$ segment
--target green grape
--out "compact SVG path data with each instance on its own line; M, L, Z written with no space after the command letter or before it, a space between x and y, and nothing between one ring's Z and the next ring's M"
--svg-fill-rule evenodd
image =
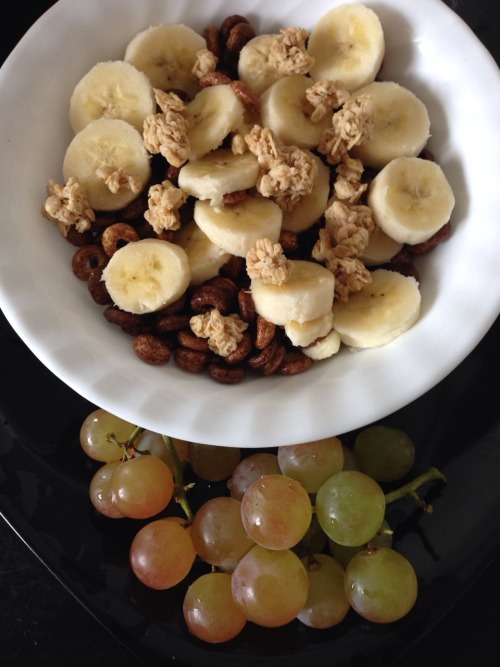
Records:
M90 413L83 422L80 429L80 443L83 450L90 458L105 463L122 459L124 455L123 448L114 442L108 441L108 436L112 433L118 442L126 442L133 434L135 427L134 425L117 417L103 409L99 408Z
M89 487L89 494L91 502L95 509L101 514L110 518L123 518L124 516L113 503L111 491L111 480L114 472L121 463L120 461L114 461L102 465L95 473L92 478Z
M404 432L398 429L381 425L373 425L360 432L355 441L353 451L361 471L369 475L379 482L391 482L402 478L410 471L413 466L415 458L415 447L409 436Z
M416 574L412 565L402 554L391 548L382 547L371 550L364 550L355 555L346 567L345 580L346 594L353 609L364 618L370 621L378 623L388 623L396 621L407 615L413 607L417 598L418 586Z
M243 629L247 621L241 609L234 601L231 588L231 574L219 572L211 572L201 576L192 583L188 588L183 601L183 614L187 627L192 634L203 641L214 644L229 641L238 635Z
M279 627L291 622L304 607L309 589L309 579L303 563L291 550L270 550L255 544L245 555L236 567L232 575L232 590L233 598L248 620L265 627Z
M384 518L385 508L385 495L379 484L369 476L359 471L341 471L330 477L320 488L316 496L316 515L321 526L329 538L340 544L347 546L357 546L366 544L375 534L380 527Z
M241 512L241 501L234 498L220 496L206 501L197 511L191 526L191 534L197 554L205 561L210 564L218 567L225 572L233 571L241 557L252 547L254 543L247 534L242 523Z
M344 569L340 563L329 555L318 553L311 558L306 556L301 559L306 569L309 580L309 591L304 607L297 616L300 621L309 627L322 629L333 627L341 622L345 617L350 609L350 605L345 592L344 583Z
M241 501L241 515L244 527L249 536L255 543L267 548L278 550L291 548L297 544L305 535L310 525L312 516L312 506L309 496L304 488L297 481L282 474L270 474L253 481L247 489Z
M145 430L139 435L134 444L135 449L137 454L149 454L162 459L169 467L174 474L175 466L168 448L163 439L162 435L149 430ZM188 460L188 442L181 439L171 438L172 443L180 461L183 462Z
M366 548L366 544L357 546L347 546L341 545L330 539L328 539L328 545L331 555L342 564L345 569L348 563L354 555ZM393 540L389 525L385 518L381 527L370 541L370 544L376 547L392 547Z
M190 533L179 521L163 518L152 521L141 528L132 540L129 556L132 570L137 578L146 586L158 590L164 590L172 587L184 580L189 573L195 560L196 554Z
M189 442L189 462L192 469L198 477L206 481L216 482L229 479L241 459L241 450L236 447L228 447Z
M137 519L143 519L152 517L166 508L172 498L174 489L174 481L172 473L166 463L157 457L143 455L122 462L114 471L111 480L111 491L113 504L127 517Z
M323 439L295 445L279 446L277 456L281 472L300 482L307 492L312 494L316 493L324 481L343 468L344 460L344 455L342 443L336 436Z
M244 493L249 485L256 479L267 474L277 474L281 473L278 461L277 455L269 452L258 452L242 459L236 467L227 483L227 486L231 496L240 500L243 498Z

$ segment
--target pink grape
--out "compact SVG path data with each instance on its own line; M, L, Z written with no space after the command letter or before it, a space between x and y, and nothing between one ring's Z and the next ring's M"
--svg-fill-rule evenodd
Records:
M211 572L201 576L188 587L183 604L183 615L187 626L190 632L201 640L214 644L229 641L238 635L243 629L247 621L245 616L240 608L233 599L231 585L231 574L216 572Z
M89 495L92 504L99 513L110 518L123 518L124 516L115 505L112 500L111 485L111 480L114 472L121 463L120 461L114 461L102 465L96 472L91 480L89 488Z
M174 489L174 481L172 473L166 463L157 457L142 455L123 462L116 468L111 479L111 488L112 500L117 509L127 517L137 519L151 518L166 508L172 497Z
M305 605L309 588L309 581L305 567L299 558L290 550L270 550L255 544L239 562L232 575L232 591L234 599L248 620L265 627L278 627L286 624L293 620Z
M232 571L243 555L252 547L254 543L247 534L242 523L241 512L241 501L234 498L221 496L206 501L197 511L191 526L191 534L195 548L200 558L212 565L219 567L226 572Z
M152 521L141 528L135 536L130 547L130 564L135 576L145 585L156 590L163 590L173 587L184 579L191 570L196 554L190 534L179 521L163 518Z
M231 496L241 500L248 486L256 479L267 474L280 474L281 470L279 466L277 455L269 452L257 452L242 459L233 472L231 478L227 481L227 486Z
M346 616L350 608L350 604L345 592L344 583L344 569L340 563L332 557L325 554L314 554L312 559L307 556L303 557L302 561L306 569L309 579L309 590L307 599L304 607L297 616L299 620L309 627L324 629L338 625Z
M281 474L270 474L253 481L247 489L241 502L241 514L244 527L250 538L256 543L264 547L278 550L292 548L304 537L311 523L312 515L312 507L310 498L305 489L295 480Z

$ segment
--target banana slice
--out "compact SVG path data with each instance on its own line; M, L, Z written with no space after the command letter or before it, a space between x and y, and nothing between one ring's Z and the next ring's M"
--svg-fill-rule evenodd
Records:
M274 68L269 65L269 56L272 45L278 34L270 33L272 34L260 34L248 41L242 48L239 55L238 64L238 75L239 79L249 86L259 97L268 87L283 76Z
M261 96L260 113L264 126L270 128L278 138L285 143L303 148L313 148L319 144L324 131L331 126L331 120L332 114L326 114L322 120L314 123L311 119L313 108L306 99L306 90L312 86L311 77L295 74L280 78L265 90Z
M129 63L124 61L107 61L97 63L82 77L75 87L70 99L69 118L73 131L77 133L92 121L101 118L119 118L132 124L142 134L144 118L156 112L156 103L153 88L147 76Z
M191 276L187 254L181 246L159 239L149 238L129 243L117 250L110 259L103 272L102 278L113 301L121 310L136 314L142 314L154 312L172 303L181 297L189 285Z
M351 151L351 156L361 160L364 165L380 169L393 159L402 156L418 156L425 146L430 136L430 120L426 106L413 92L397 83L392 81L376 81L358 90L353 96L355 98L362 94L369 94L374 102L373 131L371 137L360 144L353 147Z
M186 105L184 115L189 124L188 135L191 148L191 160L195 160L220 147L226 137L233 131L242 125L244 117L244 106L230 85L226 84L221 84L208 87L200 91L193 100Z
M223 195L229 193L254 187L257 181L260 170L257 158L253 153L235 154L229 149L217 149L197 160L186 163L180 170L178 177L178 185L185 193L202 200L210 200L211 204L217 206L222 205Z
M142 135L129 123L123 120L103 118L90 122L86 127L76 134L68 146L64 157L62 170L65 180L72 176L77 178L87 191L91 208L98 211L112 211L122 209L134 200L145 187L151 176L150 156L144 146Z
M399 243L418 244L427 240L449 221L455 204L454 193L441 167L433 161L415 157L402 157L394 159L375 176L368 189L367 203L372 210L375 221L384 232Z
M258 240L265 237L269 239L274 243L278 241L281 229L282 213L280 207L271 200L256 196L247 196L241 203L230 206L220 207L212 207L209 201L198 200L195 204L194 211L194 219L210 240L226 252L239 257L245 257Z
M192 28L182 24L162 24L151 26L140 32L130 41L125 50L124 60L130 63L147 75L154 88L158 88L164 91L175 89L184 91L189 97L193 97L199 90L198 79L191 74L196 61L198 51L206 48L206 40Z
M347 3L331 9L318 19L310 34L308 44L308 54L314 58L314 63L309 72L315 81L327 79L338 82L341 87L349 91L354 91L374 81L380 69L385 53L385 41L383 29L380 20L374 11L361 3Z
M316 361L326 359L339 352L341 345L340 335L333 328L327 335L306 347L302 350L305 355Z
M353 348L374 348L389 343L411 328L420 317L421 295L417 281L412 277L405 276L399 273L383 269L377 269L372 272L372 282L364 286L360 291L352 293L346 302L336 301L333 306L333 325L343 343Z
M368 243L360 256L360 258L366 266L374 266L383 264L389 261L403 248L403 244L396 241L390 237L376 224L374 228L370 233Z
M229 259L231 255L212 242L198 226L194 220L184 223L175 236L175 242L183 248L187 254L191 275L191 285L199 285L208 280L218 275L220 269Z
M289 278L285 283L278 285L263 282L260 278L251 279L251 292L257 313L268 321L277 325L285 325L292 321L301 323L325 316L332 308L335 278L331 271L321 265L311 261L303 260L290 260L290 273Z
M332 330L333 324L333 314L331 309L324 315L312 320L305 321L301 323L293 320L284 324L285 333L295 347L305 347L311 345L314 341L327 335Z
M288 211L283 212L282 228L285 230L299 233L309 228L322 217L327 207L330 194L330 170L322 161L319 157L306 149L302 150L310 155L316 163L318 167L312 190L308 195L305 195L300 204Z

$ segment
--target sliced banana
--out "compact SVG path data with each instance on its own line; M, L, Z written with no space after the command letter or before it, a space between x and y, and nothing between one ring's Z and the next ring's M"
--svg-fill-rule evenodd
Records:
M211 204L218 206L222 205L223 196L228 193L251 188L256 185L260 170L257 158L253 153L234 154L230 149L217 149L199 159L186 163L180 170L178 177L178 185L185 193L202 200L210 200Z
M322 217L327 207L330 194L330 170L319 157L306 149L302 149L313 158L317 165L317 174L314 181L312 190L309 194L304 196L300 204L288 211L283 212L282 228L285 230L299 233L309 228Z
M454 193L441 167L433 161L415 157L401 157L393 160L378 173L369 186L367 200L368 204L372 210L375 221L384 232L399 243L418 244L427 240L449 221L455 204Z
M68 146L64 157L62 170L65 180L72 176L78 179L87 191L91 208L98 211L114 211L125 207L135 199L145 187L151 176L150 156L144 146L142 136L131 124L123 120L103 118L90 122L86 127L76 134Z
M290 273L289 278L285 283L278 285L264 282L259 277L251 280L251 291L256 311L268 321L278 325L285 325L292 321L301 323L322 317L332 308L335 278L331 271L317 263L305 260L290 260Z
M403 248L403 244L396 241L390 237L376 224L374 228L370 233L368 243L361 253L360 258L366 266L374 266L381 265L391 260Z
M249 86L259 97L268 87L283 76L273 67L269 64L269 56L272 45L278 34L270 33L272 34L260 34L250 40L244 45L240 51L238 62L238 75L239 79Z
M192 98L199 89L199 81L191 74L196 61L198 51L206 48L206 41L201 35L191 28L182 24L159 24L147 28L137 34L128 44L125 51L124 59L146 74L154 87L165 91L173 89L182 90Z
M359 159L367 166L380 169L393 159L402 156L418 156L430 138L430 121L426 105L411 91L405 87L393 81L376 81L355 92L354 98L364 94L369 94L374 103L373 131L370 138L353 147L350 153L352 157Z
M328 334L303 349L303 353L307 356L316 361L319 361L330 357L339 352L342 343L338 332L332 329Z
M258 240L265 237L269 239L274 243L278 241L281 229L282 215L280 207L270 199L249 195L241 202L232 206L214 207L207 201L200 200L196 201L194 209L194 219L210 240L226 252L239 257L245 257Z
M216 276L223 265L230 259L231 255L212 242L200 228L194 220L184 223L175 236L175 242L183 248L187 255L190 268L192 285L199 285L208 280Z
M277 137L285 143L303 148L313 148L319 144L324 131L331 126L331 120L332 114L327 114L318 122L313 122L310 117L314 109L306 99L306 90L312 86L311 77L296 74L282 77L267 88L261 96L260 112L263 125L271 129Z
M354 91L374 81L380 69L385 53L385 39L382 25L378 16L372 9L360 3L345 3L328 11L318 19L310 34L308 44L308 54L314 58L314 63L309 72L315 81L327 79L338 82L341 87L349 91Z
M419 318L421 305L421 296L418 283L413 277L405 276L399 273L383 269L377 269L372 272L372 282L363 286L360 291L352 293L346 302L336 301L333 306L333 324L343 344L353 348L374 348L389 343L410 329Z
M191 276L187 254L180 246L163 240L149 238L129 243L117 250L110 259L103 272L102 278L113 301L119 308L130 313L139 314L154 312L181 298L189 285Z
M311 345L314 341L327 335L332 330L333 324L333 314L331 308L323 315L315 319L302 322L292 321L286 323L284 326L285 333L293 345L299 347L305 347Z
M77 133L92 121L101 118L119 118L132 124L142 134L144 118L156 112L156 104L153 87L147 76L129 63L124 61L107 61L97 63L84 75L76 85L70 98L69 119L74 132Z
M242 125L244 117L244 106L231 86L226 83L205 88L198 93L192 101L187 104L183 114L189 123L188 136L191 149L191 159L195 160L220 147L226 137L232 132Z

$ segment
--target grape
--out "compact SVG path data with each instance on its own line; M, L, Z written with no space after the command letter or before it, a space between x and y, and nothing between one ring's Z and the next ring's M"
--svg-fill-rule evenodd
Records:
M316 514L313 514L310 526L301 540L291 549L300 557L313 553L318 553L323 551L327 545L328 539L325 533L321 527L317 519Z
M309 587L309 581L305 567L299 558L290 550L270 550L255 544L245 555L236 567L232 575L232 591L234 599L248 620L265 627L280 627L292 621L302 609L306 601Z
M173 587L184 579L190 571L194 562L196 555L192 539L188 531L177 521L162 518L150 522L141 528L134 537L130 549L130 565L135 575L144 585L157 590L163 590Z
M168 448L163 439L162 435L146 429L137 439L134 444L137 455L146 453L162 459L169 467L174 474L175 466ZM174 447L178 457L181 462L188 460L188 442L180 439L170 438Z
M111 491L113 504L127 517L138 519L150 518L165 509L173 496L174 486L174 481L172 473L166 463L157 457L143 455L122 462L115 470L111 479Z
M366 545L352 546L345 546L337 543L330 539L328 539L329 550L332 556L342 564L345 569L348 563L354 555L366 548ZM370 544L377 547L391 547L393 540L389 525L385 518L379 530L370 541Z
M281 472L286 475L300 482L307 492L312 494L317 492L323 482L335 473L343 469L344 455L341 441L336 436L323 439L295 445L279 446L277 456Z
M281 472L278 461L277 455L269 452L257 452L241 460L233 471L231 478L227 481L227 486L231 496L241 500L246 489L254 480L266 474L280 474Z
M226 480L230 477L241 459L241 449L234 447L228 447L202 444L200 443L189 443L189 462L193 471L203 480L214 482Z
M309 580L309 590L305 606L296 617L307 626L315 628L329 628L339 624L345 617L351 608L344 589L344 569L340 563L331 556L319 553L314 555L312 560L307 556L302 558Z
M353 450L343 444L344 461L343 470L360 470L358 462L352 451Z
M206 562L221 569L225 572L233 571L241 557L252 547L254 543L247 534L243 526L241 515L241 501L234 498L221 496L210 499L201 506L196 513L191 528L191 534L197 554Z
M355 555L347 565L345 577L346 594L353 609L367 620L378 623L387 623L397 621L406 615L413 607L417 597L418 589L417 577L412 565L402 554L391 548L381 548L363 550Z
M91 480L89 488L89 495L92 504L99 513L110 518L123 518L124 516L112 502L111 485L111 479L114 472L121 463L120 461L114 461L102 465L95 473Z
M360 470L380 482L390 482L403 478L413 467L415 456L415 447L409 436L404 432L398 429L381 425L375 425L365 429L359 433L354 443L353 452L359 464Z
M133 434L135 427L134 425L117 417L103 409L99 408L90 413L83 422L80 429L80 443L83 450L90 458L105 463L122 459L124 455L124 449L117 444L108 440L108 435L113 434L118 442L126 442Z
M241 517L246 531L254 542L269 549L287 549L296 545L306 533L310 525L312 517L312 507L310 499L305 489L295 480L281 474L272 474L257 479L248 487L241 501Z
M385 510L385 495L379 484L369 476L359 471L342 471L330 477L320 488L316 496L316 512L319 523L329 538L340 544L347 546L357 546L366 544L376 533L383 522Z
M183 613L186 624L190 632L201 640L214 644L228 641L239 635L246 623L246 618L239 606L234 601L231 588L231 574L219 572L211 572L201 576L190 585L186 593L183 604Z

